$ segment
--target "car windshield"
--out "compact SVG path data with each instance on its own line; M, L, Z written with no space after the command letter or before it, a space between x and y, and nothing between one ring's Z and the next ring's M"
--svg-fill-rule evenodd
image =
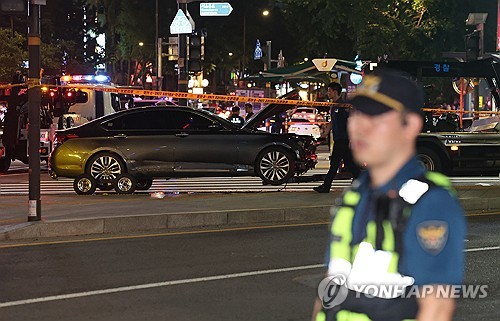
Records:
M297 109L295 113L316 113L316 110L312 108L306 108L301 107L297 108Z

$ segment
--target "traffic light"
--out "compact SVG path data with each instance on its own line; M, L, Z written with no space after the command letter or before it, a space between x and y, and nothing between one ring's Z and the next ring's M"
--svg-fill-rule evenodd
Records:
M188 62L188 70L192 72L200 72L202 69L202 59L204 58L203 47L203 37L199 35L189 35Z
M466 53L466 61L468 61L477 60L480 55L480 30L476 30L471 33L466 35L465 37Z

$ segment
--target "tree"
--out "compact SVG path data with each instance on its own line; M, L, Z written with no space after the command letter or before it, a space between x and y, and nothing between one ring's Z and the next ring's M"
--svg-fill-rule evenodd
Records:
M463 50L463 39L464 21L467 15L463 0L452 1L442 0L374 0L362 2L350 0L339 0L335 1L321 0L279 0L283 13L291 30L295 30L303 49L308 53L316 56L327 55L351 60L359 49L363 58L374 59L387 53L391 59L431 59L439 57L442 51Z
M28 56L27 50L25 48L24 44L26 40L25 37L15 32L13 37L11 37L11 30L4 28L0 28L0 82L11 82L12 76L16 69L21 69L23 60L27 60Z

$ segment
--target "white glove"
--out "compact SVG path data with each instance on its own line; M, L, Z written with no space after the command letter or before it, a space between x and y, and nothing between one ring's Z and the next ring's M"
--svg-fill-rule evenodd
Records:
M381 251L375 251L370 243L362 242L360 245L350 272L348 275L346 284L348 288L354 291L360 292L380 298L395 298L402 295L406 287L414 284L414 278L402 275L398 273L391 273L387 272L392 256L391 252Z

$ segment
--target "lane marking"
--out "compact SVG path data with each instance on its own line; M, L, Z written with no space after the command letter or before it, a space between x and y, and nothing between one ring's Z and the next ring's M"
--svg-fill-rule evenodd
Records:
M495 246L491 247L485 247L479 248L465 249L464 252L474 252L485 251L496 250L500 250L500 246Z
M310 265L264 270L237 273L204 277L187 279L176 280L121 287L90 291L81 292L50 296L28 299L14 301L2 302L0 304L0 308L18 306L46 302L65 300L84 297L116 293L140 290L177 285L206 282L231 279L254 276L299 271L303 270L324 268L325 264L313 264L315 265ZM465 252L473 252L495 250L500 250L500 246L496 246L494 247L487 247L470 249L466 249Z
M178 285L213 281L263 275L296 271L311 269L324 268L324 264L316 264L314 265L310 265L266 270L254 271L230 274L220 275L205 277L186 279L161 282L138 285L121 287L90 291L59 295L20 300L0 303L0 308L32 304L37 303L64 300L84 297L107 294L131 291Z
M494 212L489 212L473 213L465 214L466 217L484 216L495 215L499 215L500 213L500 211L492 211Z

